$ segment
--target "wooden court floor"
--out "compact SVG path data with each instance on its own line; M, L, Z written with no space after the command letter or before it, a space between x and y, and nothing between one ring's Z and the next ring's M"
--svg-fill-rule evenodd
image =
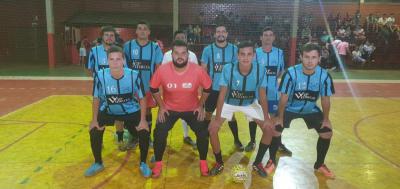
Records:
M85 178L82 173L93 161L89 144L88 125L91 113L90 81L44 81L0 80L0 188L156 188L231 188L275 188L279 189L294 188L342 188L346 189L383 188L391 189L400 187L400 145L397 141L400 136L400 82L372 81L352 82L350 86L343 82L336 83L337 95L332 99L331 118L334 129L334 136L325 162L336 175L336 179L331 180L313 172L312 167L316 157L317 134L311 130L307 130L305 124L299 120L294 121L291 128L284 131L283 141L293 152L292 157L280 156L278 167L273 175L263 178L249 171L249 179L243 184L232 183L230 170L237 163L249 167L255 157L256 151L246 153L235 151L231 134L227 125L224 125L220 135L223 157L226 164L223 174L215 177L200 177L198 167L198 153L189 146L183 144L182 129L179 121L169 135L168 146L164 155L164 166L162 178L154 179L146 179L141 176L138 169L139 149L126 152L118 152L114 140L114 128L108 127L104 139L103 159L106 169L94 177ZM248 127L243 115L238 115L241 142L248 143ZM210 148L208 157L209 167L215 162ZM267 152L263 163L269 158ZM261 134L259 129L257 133L258 140ZM150 149L149 158L154 152Z

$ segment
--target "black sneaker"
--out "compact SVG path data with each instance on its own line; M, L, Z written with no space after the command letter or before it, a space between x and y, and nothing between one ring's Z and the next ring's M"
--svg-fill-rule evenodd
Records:
M234 144L236 148L236 150L241 151L245 150L244 149L244 148L241 142L239 141L235 141Z
M136 148L139 142L138 139L133 139L135 140L130 141L126 144L126 148L127 150L131 150Z
M197 148L197 146L195 142L188 136L189 137L184 137L183 142L184 140L184 143L192 146L195 151Z
M286 154L290 156L292 156L292 152L283 144L280 144L279 149L280 152Z
M246 152L249 152L254 150L256 145L255 142L251 142L251 140L246 146L244 149Z
M267 173L264 168L262 164L263 163L260 163L256 165L254 163L253 166L252 165L254 172L255 170L258 174L259 175L262 177L267 177Z
M224 167L224 165L219 163L215 163L215 164L211 169L209 172L209 175L214 176L219 174L223 171Z

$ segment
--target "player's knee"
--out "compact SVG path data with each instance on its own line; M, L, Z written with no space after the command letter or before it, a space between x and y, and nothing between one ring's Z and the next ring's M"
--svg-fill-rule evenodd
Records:
M319 133L319 136L324 139L331 139L333 135L333 132L325 132L323 133Z
M217 135L218 131L218 128L214 126L210 126L208 129L209 133L210 136Z

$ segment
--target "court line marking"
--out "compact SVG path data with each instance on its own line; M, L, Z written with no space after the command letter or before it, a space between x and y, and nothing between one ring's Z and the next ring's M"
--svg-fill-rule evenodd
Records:
M362 143L361 144L367 148L372 152L378 156L391 164L397 168L400 168L400 164L397 163L389 159L367 144L359 134L358 129L361 123L371 118L377 117L390 114L399 113L400 111L396 111L392 112L388 112L380 113L369 115L358 120L353 126L353 131L358 140Z
M130 156L131 155L131 151L129 149L126 154L124 159L120 166L109 176L107 177L102 181L94 186L93 189L97 189L102 187L106 185L106 184L112 180L112 178L121 172L123 167L127 164Z
M0 149L0 153L9 148L20 141L32 134L39 129L45 126L48 123L42 123L41 125L30 131L25 134L12 142L4 147Z

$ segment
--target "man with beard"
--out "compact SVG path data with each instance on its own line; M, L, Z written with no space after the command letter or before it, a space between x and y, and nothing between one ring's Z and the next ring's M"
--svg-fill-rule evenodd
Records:
M284 128L289 128L291 121L298 118L303 119L309 129L314 129L319 136L317 143L317 159L314 165L315 171L320 172L325 176L329 178L335 178L334 174L328 168L324 163L325 158L329 148L332 135L332 126L329 118L330 108L330 97L335 93L333 82L329 73L318 65L321 58L321 49L318 44L308 43L301 48L301 63L291 67L283 74L279 89L281 95L278 110L278 116L275 122L275 127L273 135L273 140L278 140ZM271 153L270 159L266 167L267 172L270 173L274 170L276 162L275 158L278 145L272 145L270 149ZM321 102L322 110L315 104L321 95Z
M144 84L144 90L146 94L147 100L147 108L146 119L149 125L150 131L151 133L152 120L152 116L151 109L157 105L151 95L149 85L150 80L156 68L161 64L163 56L162 52L159 46L154 42L149 40L150 32L150 25L147 23L142 21L137 24L136 31L137 39L132 40L127 42L124 46L124 50L127 61L128 67L139 72L141 78Z
M98 45L94 47L90 50L89 56L86 68L87 68L91 76L92 76L95 80L97 76L97 72L104 69L109 67L107 55L107 51L111 46L115 44L116 38L116 30L111 26L103 26L101 32L102 44ZM118 145L118 147L120 151L124 151L128 148L126 144L123 140L124 130L123 122L116 120L115 124L116 126L116 130ZM136 132L135 132L132 137L136 140L137 136ZM123 66L126 67L126 63L124 62Z
M237 63L237 47L227 41L228 32L225 25L217 25L214 36L215 38L215 43L213 43L204 48L201 59L201 64L207 71L212 80L212 90L210 93L210 95L205 104L206 116L205 118L208 123L210 122L213 112L215 111L219 93L219 82L224 65L229 64L233 64ZM228 123L234 137L234 144L239 151L243 151L245 149L239 139L238 132L238 128L236 120L234 116Z
M186 121L190 127L195 133L197 146L200 158L200 172L202 176L208 176L208 166L206 161L208 149L208 135L207 126L204 121L204 104L209 94L211 86L211 79L204 70L199 66L188 62L188 48L186 43L182 41L174 41L172 48L172 62L163 65L159 67L153 76L150 83L150 89L159 106L158 117L154 134L154 141L155 165L153 169L153 177L156 178L160 176L162 169L162 159L166 146L169 129L170 131L178 119L182 119ZM203 90L200 99L198 92L200 88ZM162 88L162 98L158 89Z
M189 135L189 132L187 123L183 120L181 121L184 133L184 140L183 138L184 143L191 145L195 150L197 148L196 144L191 138ZM178 30L174 32L174 40L180 40L185 42L186 44L187 42L187 37L185 33L181 30ZM172 61L172 50L168 50L164 55L163 59L162 64L164 64L168 63ZM188 62L191 63L198 64L198 62L196 54L189 50L188 49L189 55L189 57Z
M123 67L124 61L124 57L123 50L117 46L110 46L107 53L109 67L98 71L95 79L92 108L93 115L89 128L91 148L95 161L85 172L85 176L93 176L104 169L101 153L102 149L103 137L105 126L114 124L116 120L123 122L125 126L131 134L137 131L139 136L140 156L140 170L143 176L147 177L151 176L151 170L146 163L148 150L149 130L145 117L146 107L146 101L143 90L143 84L139 77L139 73L130 69Z

